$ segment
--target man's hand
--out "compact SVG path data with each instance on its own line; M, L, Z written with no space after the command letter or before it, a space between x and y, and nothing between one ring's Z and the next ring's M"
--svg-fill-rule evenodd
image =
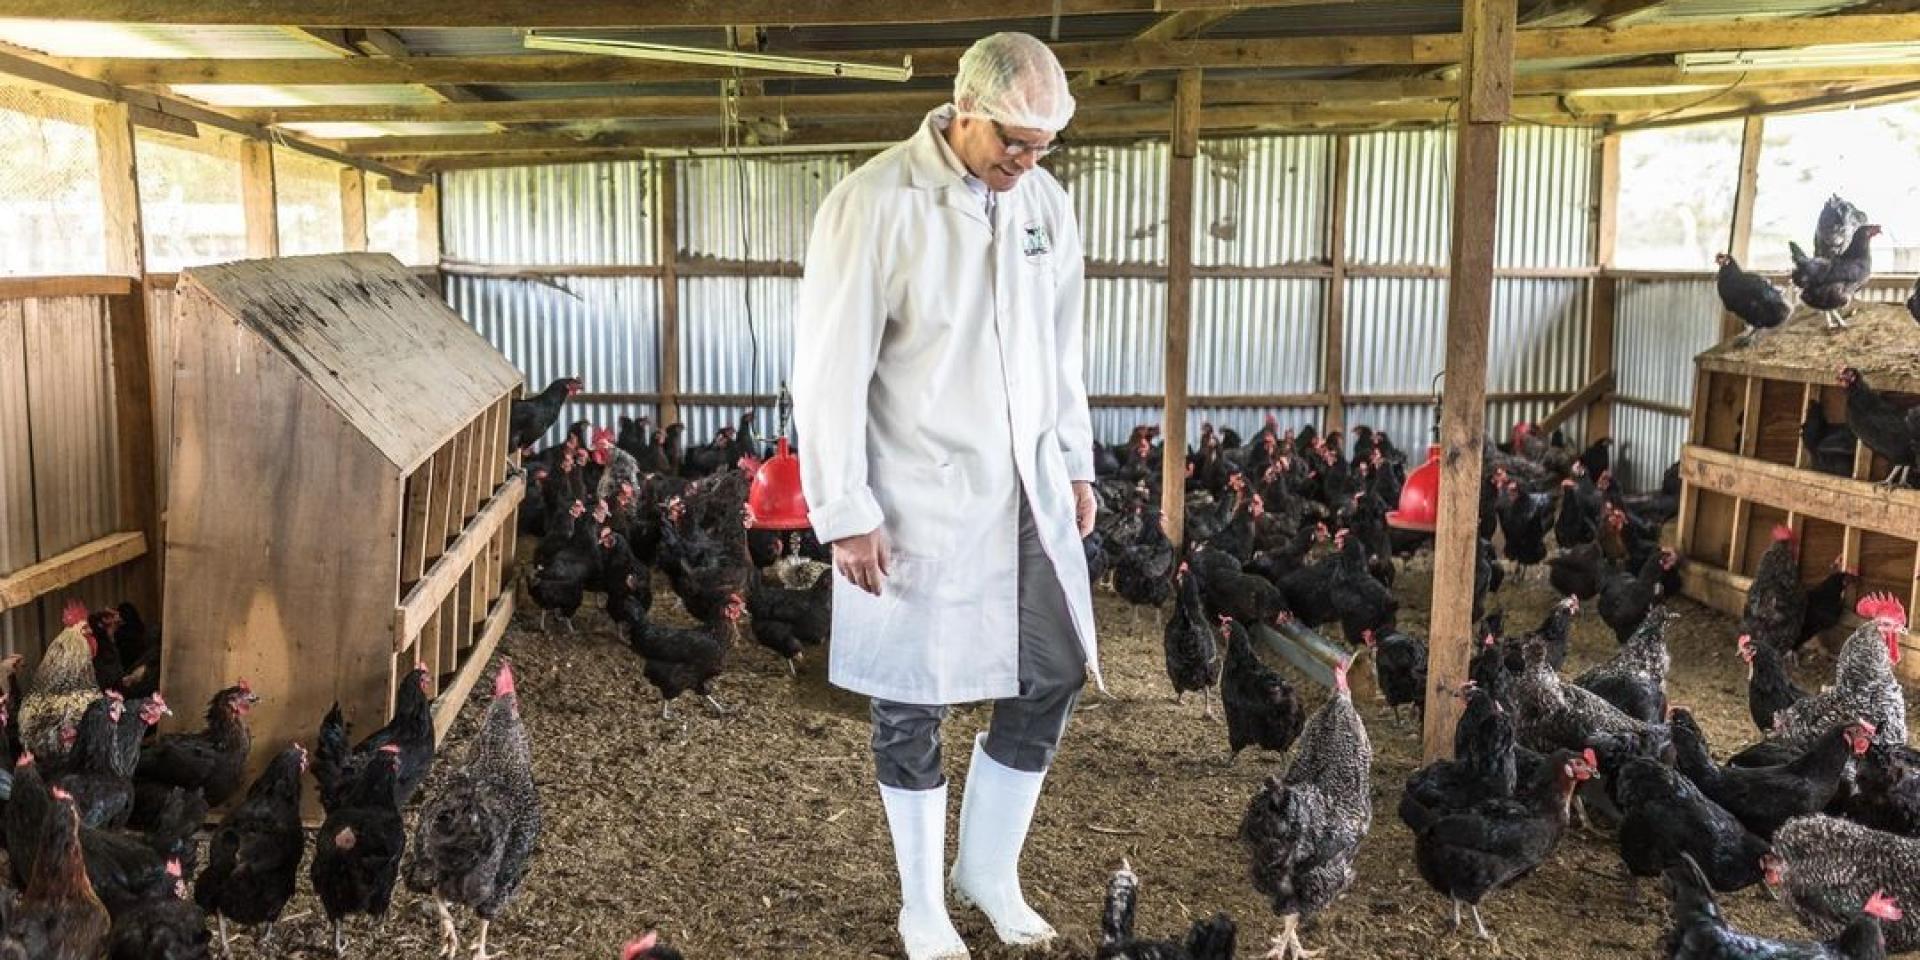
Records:
M1075 511L1079 534L1083 538L1091 534L1094 528L1098 510L1098 502L1091 482L1076 481L1072 483L1075 500Z
M883 531L877 529L871 532L834 541L831 545L834 568L847 580L869 594L879 597L882 585L890 572L890 545Z

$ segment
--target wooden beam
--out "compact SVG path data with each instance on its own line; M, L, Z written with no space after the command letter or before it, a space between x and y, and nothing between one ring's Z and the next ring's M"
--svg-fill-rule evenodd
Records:
M135 90L85 77L56 66L53 59L15 48L0 48L0 74L7 74L39 89L88 100L128 104L135 122L143 126L189 136L197 136L197 125L208 126L247 138L276 141L287 148L336 163L356 166L393 181L398 189L411 191L420 181L418 177L388 165L360 158L350 158L296 134L270 132L266 128L239 120L196 103L148 91Z
M1610 369L1593 375L1579 391L1562 402L1538 423L1540 430L1549 434L1578 413L1594 404L1614 389L1614 375Z
M654 205L656 232L655 246L660 268L660 330L659 353L656 359L656 373L660 394L656 420L662 424L677 422L680 417L680 345L678 201L679 197L678 160L659 160L655 162L656 182Z
M1612 268L1616 260L1618 232L1618 205L1620 186L1620 137L1607 135L1601 139L1599 145L1600 154L1596 172L1597 182L1595 187L1597 206L1595 244L1596 261L1603 269Z
M120 103L97 103L93 109L93 124L98 157L98 174L104 218L107 269L110 273L137 278L144 274L144 239L132 124L128 107Z
M1234 9L1211 10L1184 10L1172 13L1134 36L1135 42L1151 42L1192 38L1219 22L1232 16L1239 11ZM1122 72L1091 69L1080 74L1073 82L1076 99L1100 85L1124 82L1138 76L1138 72Z
M1865 105L1877 102L1911 99L1920 92L1920 81L1852 88L1840 91L1781 101L1774 100L1744 109L1721 112L1688 111L1678 116L1665 116L1620 124L1616 129L1622 131L1652 129L1714 122L1759 116L1814 111L1842 105Z
M272 143L262 140L245 140L240 145L240 169L247 255L251 258L266 258L278 256L279 238L275 172Z
M1163 451L1163 497L1162 508L1165 531L1177 551L1184 544L1188 391L1188 363L1192 309L1192 249L1195 164L1201 116L1202 71L1190 67L1179 72L1170 134L1172 147L1168 170L1168 278L1166 284L1164 400L1162 423Z
M439 261L441 254L441 230L438 185L429 185L420 192L416 210L417 215L416 228L417 256L423 263L434 264Z
M1613 277L1597 277L1591 282L1589 298L1589 351L1588 376L1613 375L1615 359L1615 339L1618 282ZM1607 394L1587 407L1584 437L1589 444L1613 433L1612 405L1618 399L1610 389Z
M213 58L72 58L59 61L78 74L125 85L220 84L308 85L474 83L509 84L662 82L730 78L733 69L584 55L516 54L473 57L454 56L348 60ZM1511 39L1514 56L1521 60L1620 57L1726 50L1732 44L1743 50L1779 49L1823 44L1920 40L1920 13L1753 20L1690 20L1617 26L1526 30ZM1462 59L1463 39L1458 33L1217 40L1107 41L1054 44L1054 51L1066 70L1142 71L1196 67L1239 68L1269 66L1300 67L1455 64ZM916 76L951 76L956 69L961 47L927 47L886 51L808 51L808 56L845 61L898 64L902 55L912 56ZM779 16L757 22L786 22Z
M1348 266L1346 253L1347 235L1346 224L1350 195L1351 138L1345 134L1334 138L1334 152L1329 190L1327 238L1330 273L1325 298L1325 319L1323 327L1323 385L1329 397L1326 409L1325 430L1345 430L1344 359L1345 298Z
M722 114L714 96L620 96L595 98L569 98L430 104L327 104L235 109L235 114L253 122L275 125L330 122L422 122L477 121L515 123L613 119L718 119ZM950 99L945 93L914 90L883 94L828 94L771 98L746 96L738 101L737 112L743 118L779 118L884 116L927 111ZM1076 100L1083 107L1121 105L1140 102L1127 91L1115 90L1098 95L1092 103L1077 93Z
M9 610L95 575L141 557L148 551L145 535L137 530L106 535L0 578L0 611Z
M1750 245L1757 190L1758 169L1764 137L1764 120L1756 116L1744 120L1728 249L1735 258L1743 264L1749 262ZM1744 327L1744 322L1729 311L1722 311L1721 338L1737 335Z
M365 251L368 247L368 233L365 172L357 168L345 167L340 170L340 197L344 244L344 249L349 252Z
M1920 491L1882 489L1866 481L1814 472L1739 456L1696 444L1684 447L1681 460L1682 478L1698 487L1751 503L1756 503L1858 529L1889 531L1904 537L1903 531L1920 530Z
M433 701L435 741L443 743L463 704L486 669L511 620L515 605L514 591L503 591L487 615L478 638L455 677Z
M1428 760L1450 757L1459 701L1452 694L1466 678L1472 643L1472 604L1485 425L1485 387L1492 302L1502 126L1511 105L1517 9L1511 0L1464 0L1465 62L1461 77L1462 119L1456 138L1450 280L1444 391L1441 406L1441 483L1434 557L1423 753Z
M580 0L536 9L506 0L402 0L394 3L368 4L335 0L313 3L296 0L223 0L184 10L150 0L83 0L35 11L35 15L72 20L119 21L138 23L276 25L296 22L321 27L428 27L605 28L721 27L752 22L798 25L832 25L961 22L1032 17L1036 8L1025 0L936 0L930 3L902 4L889 0L714 0L683 4L637 4L621 0ZM1163 8L1165 0L1064 0L1055 9L1063 15L1150 13ZM1178 0L1181 6L1257 7L1267 4L1208 0ZM1298 5L1297 0L1275 5Z
M75 275L71 276L46 276L0 277L0 301L38 298L80 296L109 296L125 294L136 289L137 285L133 278L126 276Z

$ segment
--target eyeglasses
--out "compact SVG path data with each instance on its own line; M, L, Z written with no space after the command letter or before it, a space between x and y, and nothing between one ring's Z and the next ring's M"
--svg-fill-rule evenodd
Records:
M1065 148L1065 142L1057 138L1049 144L1041 145L1009 137L1004 128L998 121L989 119L996 136L1003 145L1006 157L1016 157L1026 154L1031 154L1037 159L1044 158Z

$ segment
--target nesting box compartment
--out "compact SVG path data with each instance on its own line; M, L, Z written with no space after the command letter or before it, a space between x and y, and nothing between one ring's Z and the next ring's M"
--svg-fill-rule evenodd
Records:
M1746 346L1731 339L1699 355L1690 441L1681 455L1682 495L1675 548L1689 560L1684 576L1686 594L1737 617L1741 613L1752 578L1776 524L1786 523L1799 533L1801 576L1810 583L1824 577L1836 556L1860 572L1854 595L1884 591L1902 599L1911 615L1920 616L1920 490L1877 488L1893 467L1862 444L1856 444L1848 477L1814 470L1800 430L1808 409L1817 403L1830 423L1844 424L1848 401L1837 375L1847 365L1859 370L1870 386L1904 405L1920 404L1920 350L1904 308L1861 302L1847 330L1829 332L1818 318L1802 313L1786 326ZM1911 640L1898 668L1906 680L1920 679L1920 641Z
M437 695L435 725L443 735L496 645L513 611L513 592L503 588L513 563L515 520L525 481L510 469L506 452L510 405L522 382L512 365L390 256L350 254L241 262L186 270L176 295L172 475L168 504L163 688L176 709L174 728L198 728L201 703L243 676L263 698L253 715L255 773L291 740L310 744L327 709L337 700L358 736L389 720L396 686L419 660L428 666Z

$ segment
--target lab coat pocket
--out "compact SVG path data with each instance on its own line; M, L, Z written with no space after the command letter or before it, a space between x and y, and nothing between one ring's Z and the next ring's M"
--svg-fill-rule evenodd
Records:
M896 555L909 559L938 560L947 557L954 548L963 516L960 506L963 499L958 488L958 472L952 464L899 463L888 460L876 460L874 467L874 492L885 517L885 526Z

